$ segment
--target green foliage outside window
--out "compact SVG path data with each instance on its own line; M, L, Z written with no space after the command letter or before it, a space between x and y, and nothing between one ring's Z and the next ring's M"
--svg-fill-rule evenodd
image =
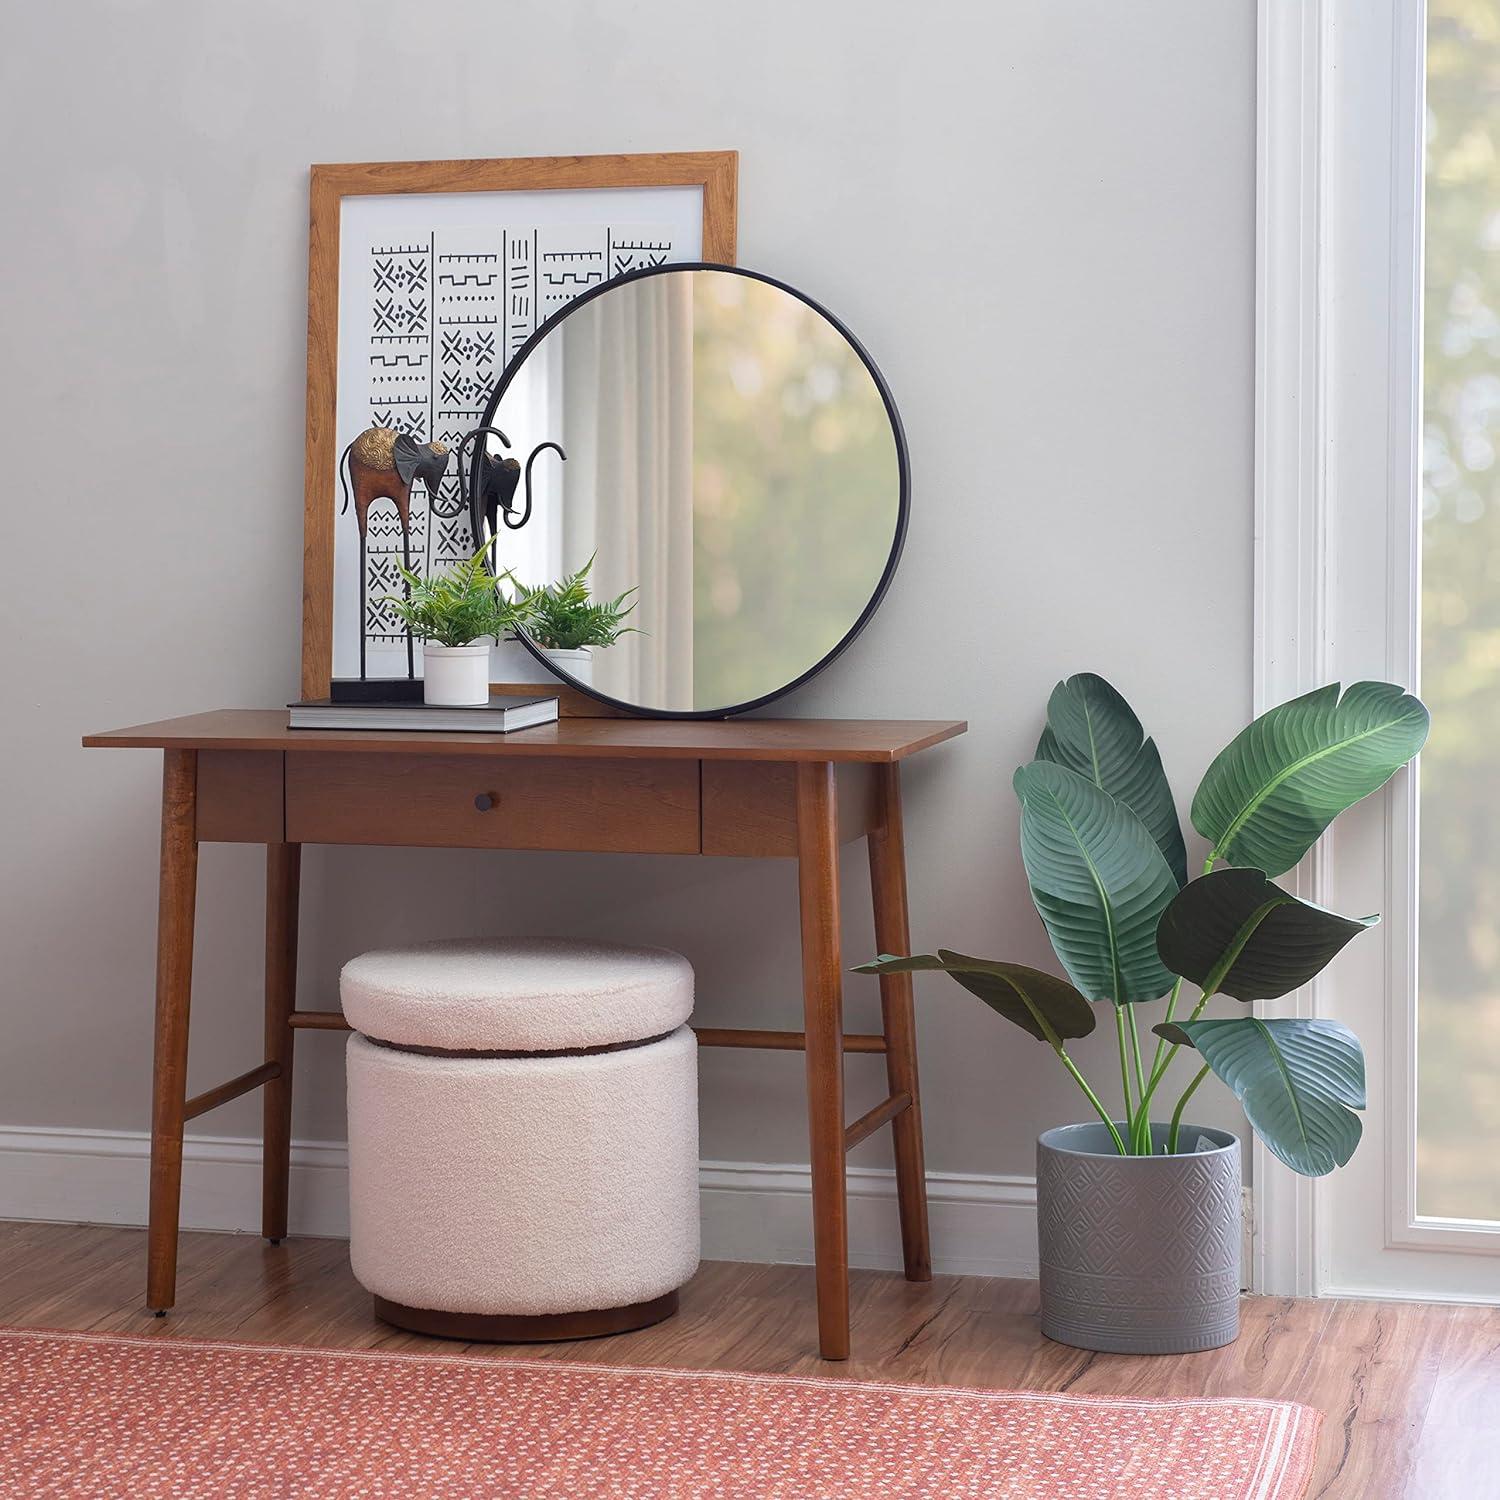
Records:
M1434 715L1434 732L1422 760L1418 1051L1418 1212L1431 1215L1500 1220L1500 1179L1492 1146L1500 1133L1500 810L1500 511L1500 0L1429 0L1424 341L1422 691Z

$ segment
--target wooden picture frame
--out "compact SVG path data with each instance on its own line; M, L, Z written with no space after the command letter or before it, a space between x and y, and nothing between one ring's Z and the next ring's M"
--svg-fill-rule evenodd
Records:
M333 667L334 635L335 472L337 461L341 210L344 199L370 196L698 187L702 196L701 260L732 265L736 253L738 153L731 151L624 155L315 165L311 168L304 522L304 545L301 692L304 699L327 697Z

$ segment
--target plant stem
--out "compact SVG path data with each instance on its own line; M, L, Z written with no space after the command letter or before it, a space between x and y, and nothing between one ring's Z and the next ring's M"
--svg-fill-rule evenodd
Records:
M1146 1116L1146 1107L1149 1102L1143 1066L1135 1007L1131 1005L1129 1009L1129 1032L1139 1106L1134 1124L1133 1143L1137 1154L1149 1154L1149 1126L1144 1123Z
M1167 1007L1163 1023L1171 1023L1175 1018L1175 1010L1181 993L1183 978L1179 975L1169 995ZM1159 1037L1152 1064L1152 1078L1154 1079L1162 1064L1163 1054L1168 1045L1166 1039Z
M1171 1118L1167 1144L1167 1154L1177 1154L1181 1118L1187 1102L1210 1071L1209 1066L1205 1063L1186 1088L1175 1109Z
M1153 1057L1149 1079L1141 1091L1141 1114L1147 1114L1149 1102L1178 1049L1175 1044L1169 1044L1165 1038L1159 1038ZM1184 978L1178 975L1169 996L1163 1023L1170 1023L1175 1020L1176 1008L1180 998ZM1205 860L1199 877L1211 873L1217 858L1217 850L1211 850ZM1207 994L1201 998L1190 1019L1196 1019L1208 999ZM1149 1124L1147 1130L1149 1138Z
M1131 1135L1133 1143L1135 1113L1131 1090L1124 1010L1123 1006L1115 1005L1118 1050L1120 1063L1124 1110L1123 1118Z
M1178 1044L1168 1044L1167 1054L1154 1067L1146 1088L1145 1103L1149 1101L1165 1074L1179 1048ZM1198 1019L1212 995L1204 993L1187 1019L1191 1021Z
M1060 1043L1053 1043L1055 1053L1089 1100L1110 1133L1119 1155L1124 1156L1131 1154L1117 1127L1092 1089Z
M1123 1156L1128 1154L1125 1143L1115 1124L1091 1087L1068 1055L1059 1036L1044 1014L1034 1006L1030 1006L1031 1011L1050 1046L1088 1099L1109 1131L1119 1154Z

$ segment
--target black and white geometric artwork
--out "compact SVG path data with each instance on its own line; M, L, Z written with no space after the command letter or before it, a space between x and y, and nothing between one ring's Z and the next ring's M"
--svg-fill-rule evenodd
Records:
M611 277L648 266L700 259L702 201L698 187L360 197L344 200L340 233L337 452L369 425L387 427L456 450L464 435L477 426L492 388L508 362L540 324L579 294ZM383 599L401 587L397 569L407 545L416 572L440 570L471 556L475 547L454 460L434 497L419 480L413 487L408 540L392 502L379 500L370 509L367 540L364 632L369 676L406 676L406 637ZM358 675L359 545L352 514L335 524L334 675Z

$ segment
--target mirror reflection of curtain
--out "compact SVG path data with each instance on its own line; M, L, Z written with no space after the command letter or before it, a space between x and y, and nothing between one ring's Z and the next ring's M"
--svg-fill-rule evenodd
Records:
M634 585L638 604L628 623L643 633L623 635L615 646L592 651L594 686L612 696L672 709L693 708L694 548L693 495L693 311L691 278L663 276L645 280L581 307L567 319L562 378L568 455L562 546L567 572L597 553L592 579L595 598L611 598Z

